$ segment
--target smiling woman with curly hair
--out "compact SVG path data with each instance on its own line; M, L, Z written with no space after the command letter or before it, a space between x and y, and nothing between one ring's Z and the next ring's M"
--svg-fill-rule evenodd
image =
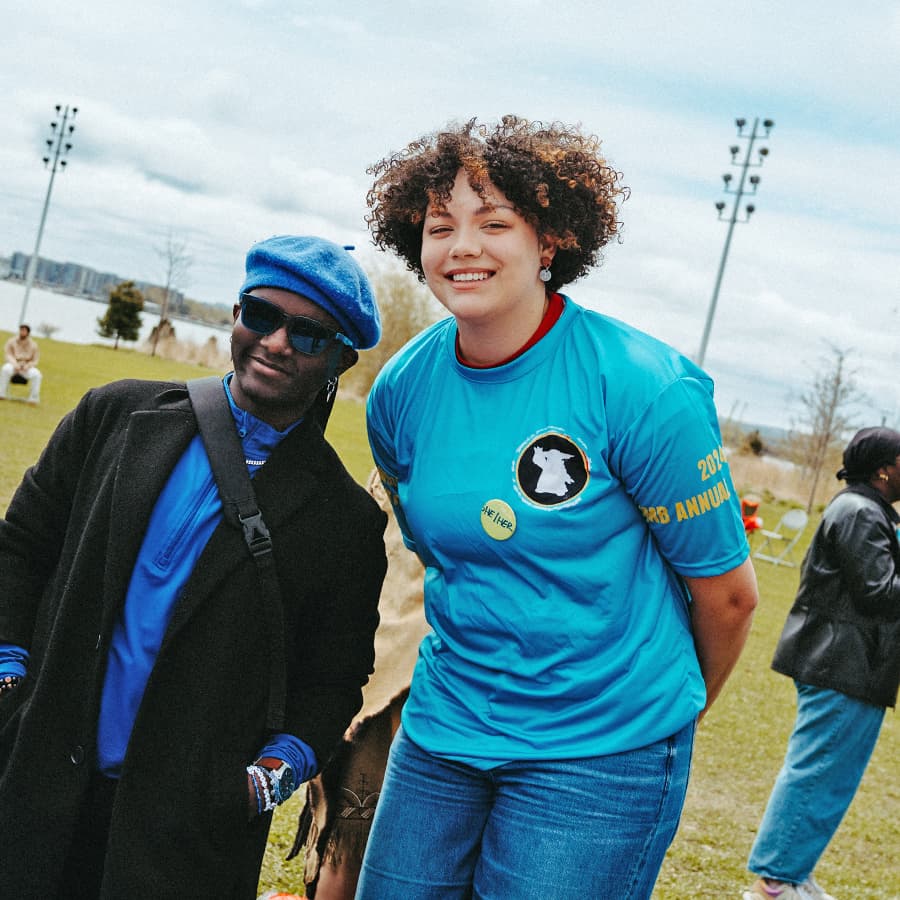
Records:
M718 428L710 377L670 347L616 320L583 308L559 289L588 272L620 230L617 205L627 195L619 174L601 154L599 140L574 127L507 116L493 126L470 121L420 138L373 166L369 222L376 246L396 252L452 314L401 348L379 375L369 397L367 415L372 451L405 541L425 563L425 611L432 630L423 640L377 807L356 898L648 898L678 823L685 794L695 725L720 691L746 639L757 593L745 535Z
M427 204L440 208L449 200L459 170L464 170L473 189L484 199L486 186L493 185L511 202L518 213L540 234L552 237L557 247L549 290L556 290L582 276L600 261L600 249L618 233L621 225L617 218L617 200L627 198L628 190L620 185L621 174L610 167L600 153L600 140L558 123L546 125L507 115L492 130L474 120L423 138L369 168L376 180L367 197L371 213L368 219L376 246L395 251L421 280L425 280L421 262L422 226Z

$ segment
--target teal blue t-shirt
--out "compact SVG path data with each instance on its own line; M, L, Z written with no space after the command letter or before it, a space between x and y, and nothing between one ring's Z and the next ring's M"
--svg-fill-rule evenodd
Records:
M455 358L455 320L447 318L416 337L391 360L377 378L367 405L370 443L408 544L425 562L425 611L432 630L422 644L402 722L410 738L430 752L486 768L515 759L577 758L627 751L669 736L694 719L705 703L705 690L690 631L688 594L681 576L716 576L737 567L749 552L720 436L709 376L670 347L618 321L584 309L567 299L561 318L537 344L507 364L486 370L466 367Z

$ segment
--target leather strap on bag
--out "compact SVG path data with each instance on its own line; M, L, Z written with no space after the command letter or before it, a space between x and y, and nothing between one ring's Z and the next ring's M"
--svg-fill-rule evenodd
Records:
M222 503L225 521L240 530L257 569L261 585L271 652L269 701L267 712L267 728L278 732L283 729L285 698L285 654L281 592L274 561L271 538L258 504L244 458L244 453L221 377L211 376L187 381L186 385Z

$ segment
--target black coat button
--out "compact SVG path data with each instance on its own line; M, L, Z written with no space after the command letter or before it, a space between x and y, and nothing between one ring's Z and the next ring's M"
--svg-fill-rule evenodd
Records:
M84 762L85 756L85 752L82 746L78 745L73 750L70 756L71 761L75 766L80 765Z

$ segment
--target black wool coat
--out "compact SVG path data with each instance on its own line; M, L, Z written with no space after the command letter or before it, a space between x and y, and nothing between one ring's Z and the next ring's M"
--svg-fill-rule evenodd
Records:
M0 702L0 897L27 900L58 896L60 872L92 770L100 696L110 638L154 503L197 428L184 384L126 381L92 391L63 420L36 465L27 472L0 526L0 641L29 649L28 676ZM138 712L116 793L102 898L183 898L254 899L271 816L247 821L246 769L268 737L267 710L272 675L273 631L257 573L240 532L223 521L212 535L179 599ZM385 516L365 490L354 482L312 420L291 431L253 480L270 531L282 596L283 680L286 690L282 730L304 739L323 765L361 703L361 688L372 669L378 597L386 566L383 542Z

